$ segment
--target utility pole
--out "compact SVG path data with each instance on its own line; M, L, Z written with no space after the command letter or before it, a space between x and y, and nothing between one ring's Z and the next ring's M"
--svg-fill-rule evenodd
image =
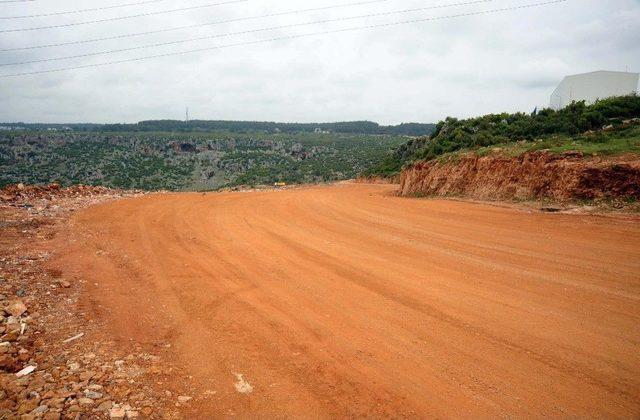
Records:
M189 108L187 107L186 106L185 122L188 123L189 121Z

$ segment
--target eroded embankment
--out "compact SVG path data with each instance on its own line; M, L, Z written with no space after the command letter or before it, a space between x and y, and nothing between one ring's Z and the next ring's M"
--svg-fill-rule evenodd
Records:
M640 199L640 158L633 156L615 158L585 158L579 153L567 153L560 155L543 152L530 152L517 157L467 155L455 160L419 162L403 170L400 181L401 185L400 191L402 195L458 195L478 199L552 199L562 201L589 199Z

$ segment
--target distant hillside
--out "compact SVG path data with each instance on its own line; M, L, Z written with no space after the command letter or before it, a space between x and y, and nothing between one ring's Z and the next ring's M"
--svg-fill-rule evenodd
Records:
M640 97L633 95L602 100L592 105L587 105L583 102L575 102L566 108L556 111L547 108L531 114L517 113L490 114L480 117L461 120L449 117L438 123L433 134L409 140L363 173L367 176L393 176L398 174L404 165L419 161L427 161L460 152L486 153L487 149L496 148L523 153L528 151L545 150L562 152L570 150L581 152L607 154L631 152L640 153L637 145L640 137L635 124L625 124L625 120L640 118Z
M57 181L64 185L84 184L123 188L186 190L210 190L227 186L272 184L276 182L297 183L322 182L353 178L359 173L384 157L388 152L407 140L401 136L352 134L284 133L271 134L257 133L246 134L223 132L201 133L131 133L12 131L0 131L0 187L13 183L39 184Z
M175 120L151 120L140 122L136 124L50 124L10 123L0 124L0 126L12 129L94 132L213 132L226 131L232 133L307 133L318 132L348 134L392 135L422 136L431 134L436 128L435 124L408 123L392 126L382 126L376 123L368 121L339 122L331 123L289 123L242 121L228 121L194 120L187 122Z

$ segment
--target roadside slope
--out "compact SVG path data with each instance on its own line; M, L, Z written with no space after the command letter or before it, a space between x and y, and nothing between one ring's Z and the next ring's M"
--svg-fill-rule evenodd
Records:
M532 152L513 157L496 155L490 156L478 156L472 153L441 161L437 160L415 163L403 169L400 178L400 195L418 195L461 196L469 198L487 200L531 200L550 199L560 201L568 201L602 199L636 201L640 200L640 157L636 155L602 158L588 158L579 153L554 154L546 152Z
M94 317L108 320L118 345L170 346L174 360L184 367L172 380L189 383L193 393L190 407L198 416L307 417L399 416L414 417L543 416L566 417L637 417L640 413L640 354L640 222L636 219L534 213L461 202L395 198L393 185L345 185L274 192L154 195L92 207L74 216L67 239L59 239L63 251L54 265L71 278L85 278L87 310Z

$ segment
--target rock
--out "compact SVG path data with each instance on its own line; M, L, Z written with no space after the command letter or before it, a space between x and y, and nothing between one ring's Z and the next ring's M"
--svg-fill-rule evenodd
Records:
M48 391L43 394L42 398L45 399L51 399L56 397L55 392L51 390Z
M23 364L27 362L31 359L31 355L28 353L20 353L17 360Z
M123 408L119 407L114 407L109 410L109 415L110 419L115 420L122 420L126 417L126 412Z
M113 402L111 401L104 401L97 406L96 410L101 411L109 411L113 406Z
M61 416L60 417L60 413L54 412L50 412L46 414L45 414L43 418L45 420L60 420Z
M84 371L86 372L81 372L79 375L80 380L83 381L89 381L95 374L94 372L90 371Z
M74 341L84 336L84 333L80 333L76 335L67 339L63 340L63 343L68 343L72 341Z
M72 397L76 394L74 392L70 391L67 389L60 389L56 392L58 398L63 398L63 399Z
M71 413L75 413L83 411L82 410L82 408L78 405L74 403L71 406L67 408L67 412Z
M138 393L131 395L129 398L130 401L135 402L143 400L145 397L146 396L142 393Z
M248 394L253 391L253 387L249 382L245 380L242 374L234 373L234 375L238 380L234 385L238 393Z
M20 330L13 330L3 335L1 338L2 341L11 342L13 342L17 341L20 336Z
M26 294L26 292L22 289L21 289L16 292L16 296L20 297L24 297Z
M34 399L38 401L41 401L41 397L39 393L40 392L34 391L36 390L32 390L28 392L27 397L29 399ZM29 387L32 387L35 381L32 381L29 385ZM41 390L41 387L37 386L36 387Z
M0 355L0 370L8 372L14 372L20 369L20 364L19 360L8 354Z
M55 408L63 408L64 406L65 398L53 398L48 401L49 406Z
M90 398L94 400L99 399L103 397L103 394L95 391L89 390L85 390L85 392L84 393L87 398Z
M16 317L18 317L25 313L27 309L26 305L21 301L23 300L14 300L7 306L5 310L12 315Z
M34 366L28 366L16 373L16 375L18 378L31 374L37 368Z
M178 402L183 403L185 403L191 400L193 398L190 396L178 396Z
M18 322L20 321L16 318L12 316L8 317L6 322L5 329L7 333L14 331L22 332L22 325L25 323ZM26 330L26 326L25 324L25 328Z
M81 397L83 398L79 398L78 401L80 405L92 405L96 402L92 399L87 397Z
M137 418L139 417L139 413L137 411L133 410L129 410L127 411L126 412L126 418L129 419Z
M21 402L18 408L18 414L25 414L29 413L38 407L38 401L36 400L23 400L25 401Z
M50 408L46 405L40 405L30 412L31 415L37 416L42 415L48 411L49 409Z
M57 282L60 286L61 287L65 288L69 288L71 285L71 283L63 279L58 279Z

